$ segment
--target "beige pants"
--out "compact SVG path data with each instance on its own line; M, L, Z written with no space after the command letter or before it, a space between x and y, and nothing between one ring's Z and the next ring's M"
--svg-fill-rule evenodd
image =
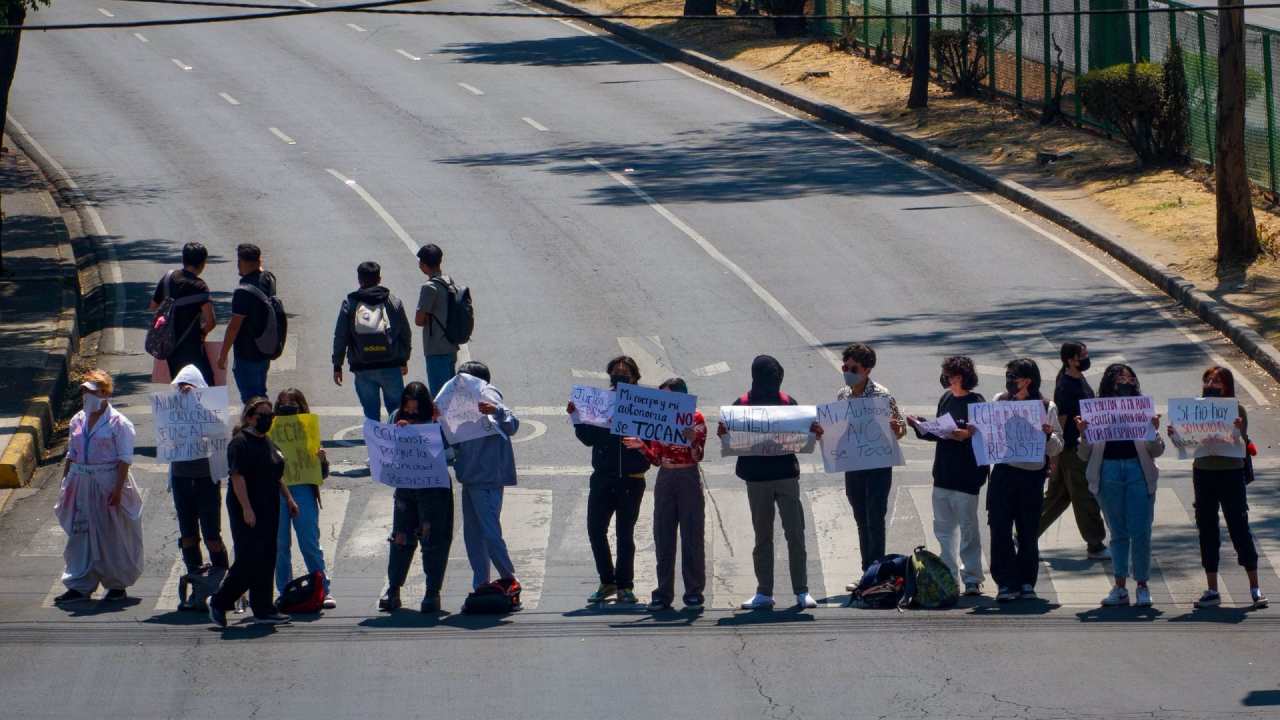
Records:
M808 593L804 511L800 499L799 478L789 478L780 480L746 482L747 493L754 534L753 562L757 581L757 593L768 596L773 596L774 564L774 523L775 507L780 515L787 546L793 593Z

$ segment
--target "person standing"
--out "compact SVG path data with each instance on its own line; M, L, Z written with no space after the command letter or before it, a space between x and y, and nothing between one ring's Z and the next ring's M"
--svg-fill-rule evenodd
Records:
M250 398L267 396L267 377L272 359L258 347L257 340L266 331L273 308L263 299L275 296L277 288L276 278L271 272L263 270L261 249L256 245L245 243L237 246L237 264L240 282L232 297L232 315L227 327L218 363L220 369L226 369L228 355L234 350L234 361L233 373L242 403L247 403Z
M182 368L192 364L202 376L207 386L214 384L214 372L204 345L205 337L215 328L216 320L208 286L200 277L207 264L208 252L205 246L197 242L189 242L184 245L182 252L182 268L167 273L157 285L148 309L154 313L165 299L172 298L176 306L173 314L178 340L176 347L165 360L171 378L175 378Z
M221 478L214 479L209 457L170 463L170 485L180 534L179 545L187 574L197 573L203 565L200 543L202 536L214 568L229 569L229 556L221 534ZM187 365L178 372L171 384L183 393L208 387L205 377L195 365Z
M977 464L972 445L975 429L968 424L970 405L986 402L982 395L972 391L978 385L978 377L972 360L964 356L952 356L943 361L940 383L945 390L938 403L936 416L950 415L958 429L943 438L922 432L919 424L923 418L908 418L907 422L916 431L917 437L937 444L932 470L934 483L932 501L934 533L939 543L941 558L963 583L965 596L981 595L984 580L978 510L979 494L987 479L988 468ZM958 547L956 541L957 532L960 538Z
M993 466L986 495L991 547L991 573L998 587L997 602L1008 602L1018 598L1034 598L1039 566L1038 538L1045 480L1051 458L1057 457L1063 449L1062 431L1057 405L1041 396L1041 373L1033 359L1024 358L1011 361L1006 367L1006 390L995 397L994 401L1042 401L1046 420L1039 428L1022 427L1026 433L1043 432L1046 437L1044 459L1030 463L999 463Z
M687 446L651 441L643 442L633 438L623 442L629 448L642 450L651 464L659 468L654 488L654 508L653 527L657 566L657 588L653 591L648 609L655 612L670 609L674 599L674 576L678 533L681 552L681 569L684 586L683 603L686 607L699 608L704 605L705 573L705 501L699 464L703 460L707 431L705 419L701 412L694 410L693 425L683 430ZM688 394L687 384L681 377L664 380L659 389L682 394Z
M418 250L419 268L428 279L421 289L415 320L416 325L423 328L423 338L427 377L427 383L433 396L438 395L442 387L454 376L459 347L448 338L445 332L448 322L449 296L454 290L453 280L442 271L443 251L434 244L428 244Z
M1056 379L1053 399L1059 411L1059 421L1063 428L1064 450L1051 465L1051 472L1043 504L1039 525L1041 536L1055 522L1068 507L1072 508L1077 527L1086 545L1087 557L1097 560L1109 558L1110 554L1105 543L1106 529L1097 499L1089 492L1084 463L1076 456L1080 437L1073 419L1080 415L1080 400L1094 398L1094 392L1084 374L1091 366L1088 349L1083 342L1064 342L1060 350L1062 365Z
M774 574L774 523L775 509L780 516L788 551L789 570L797 607L802 609L815 608L816 602L808 591L804 515L799 486L799 464L795 453L775 456L739 456L736 461L735 474L745 482L754 535L753 564L757 582L756 595L741 604L743 610L771 609L775 604L773 596ZM752 384L748 393L735 401L734 405L764 406L769 405L797 405L796 401L780 390L785 371L776 359L766 354L754 358L751 369ZM730 431L721 421L716 431L721 438Z
M610 429L586 424L574 424L575 435L582 444L592 448L592 470L590 478L587 513L587 531L600 583L597 589L588 599L588 604L600 604L615 596L618 603L634 604L638 602L634 589L634 572L635 554L634 531L646 487L645 474L651 463L641 450L625 446L623 437L612 435ZM612 390L622 383L637 384L641 378L638 365L631 357L623 355L611 359L606 367ZM617 544L617 558L615 566L608 538L608 526L614 519ZM577 411L574 403L570 402L566 410L571 416Z
M286 482L298 510L296 516L291 516L286 505L281 505L278 522L276 567L275 571L276 587L281 594L292 578L291 527L297 538L298 546L308 573L324 572L325 595L322 605L324 609L336 609L336 602L330 591L330 583L323 548L320 541L319 513L321 508L320 487L329 470L325 451L322 447L315 452L321 464L320 484ZM279 428L278 418L312 413L305 395L298 388L288 388L277 395L275 410L277 421L273 423L273 433ZM269 437L278 437L269 433Z
M226 614L247 591L255 623L272 625L290 622L289 616L279 613L273 602L272 582L277 554L276 549L280 507L282 497L290 517L297 518L298 508L283 480L285 458L267 435L273 423L274 413L270 399L255 396L245 403L240 421L227 448L231 487L226 500L235 553L232 565L218 590L209 600L209 617L215 625L222 628L227 626Z
M358 266L357 273L360 289L349 294L341 305L334 331L332 355L335 385L341 386L343 381L342 363L345 356L355 377L355 389L366 418L376 421L381 420L381 408L385 406L389 417L399 406L412 345L412 334L403 305L387 288L381 286L380 264L368 260Z
M395 488L391 536L389 540L388 587L378 602L379 611L391 612L401 608L400 591L406 580L417 547L421 546L422 562L426 578L426 590L419 609L424 615L441 611L441 596L453 534L454 522L453 488ZM425 384L414 381L406 386L392 422L399 426L433 423L438 415L432 395Z
M81 387L84 408L71 419L61 490L54 512L68 538L63 555L66 567L60 580L68 589L53 601L60 604L89 599L99 585L106 588L105 601L126 600L126 589L137 581L143 571L142 498L130 474L136 433L133 424L110 403L113 387L112 378L104 371L94 370L87 373Z
M1090 445L1084 437L1089 422L1078 416L1075 421L1081 439L1077 452L1085 466L1090 490L1098 499L1111 532L1115 587L1100 603L1104 606L1128 606L1131 600L1125 583L1131 569L1137 585L1135 606L1150 607L1152 602L1148 586L1151 558L1151 538L1158 473L1154 460L1165 451L1165 443L1157 432L1150 441L1105 441ZM1141 395L1138 377L1128 365L1112 364L1106 368L1099 385L1099 397L1135 397ZM1152 417L1153 426L1158 432L1161 415Z
M1206 455L1193 460L1193 482L1195 517L1198 532L1202 565L1206 574L1207 588L1194 605L1199 608L1218 607L1221 603L1218 574L1221 540L1219 509L1225 521L1239 563L1245 570L1249 581L1252 607L1256 609L1267 608L1268 602L1260 589L1257 546L1249 527L1245 459L1216 455ZM1207 398L1236 398L1234 376L1230 369L1214 365L1203 373L1201 396ZM1244 405L1240 404L1234 426L1237 439L1248 438L1248 417ZM1181 442L1173 424L1167 427L1167 434L1176 446Z

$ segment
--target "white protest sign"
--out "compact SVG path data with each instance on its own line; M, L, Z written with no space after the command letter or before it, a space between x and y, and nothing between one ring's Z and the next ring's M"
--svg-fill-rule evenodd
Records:
M1242 438L1235 428L1234 423L1239 416L1238 401L1234 398L1180 398L1169 400L1168 420L1180 459L1213 455L1240 458L1246 457L1246 449Z
M374 480L390 487L415 489L430 488L449 488L450 484L441 426L435 423L398 426L366 419L364 426L364 438L368 450L370 471Z
M816 419L816 406L721 406L719 418L729 432L721 438L721 456L774 456L798 453L811 453L815 446L815 437L809 430Z
M1044 404L1039 400L1023 401L1000 401L972 404L969 409L969 424L977 430L973 440L973 448L977 465L985 465L1016 463L1044 463L1046 452L1046 436L1042 428L1046 421Z
M951 434L959 429L950 413L946 413L934 420L923 420L917 421L917 426L921 434L926 435L930 435L942 439L949 439Z
M446 439L451 445L502 433L490 417L480 412L478 404L482 401L498 404L496 396L485 392L489 385L483 380L461 372L445 384L434 401L440 413L440 423Z
M855 398L817 406L817 419L823 430L820 442L826 472L843 472L906 465L896 436L890 429L891 410L889 397L877 397Z
M1146 441L1154 438L1155 429L1151 421L1155 414L1154 400L1147 396L1080 399L1081 418L1088 423L1084 439L1089 444L1110 441Z
M693 425L697 398L691 395L621 383L616 386L611 432L616 435L683 446L689 446L681 431Z
M186 393L176 390L152 394L152 410L155 427L157 460L168 463L209 458L213 479L220 481L227 476L227 447L230 437L228 418L228 397L226 385L212 388L192 388Z
M608 428L612 427L612 419L616 393L612 390L580 385L575 385L572 390L570 401L575 405L575 412L570 415L571 423L591 425L599 427Z

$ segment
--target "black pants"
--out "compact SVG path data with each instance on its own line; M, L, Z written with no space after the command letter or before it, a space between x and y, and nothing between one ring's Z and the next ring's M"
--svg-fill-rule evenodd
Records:
M215 565L226 567L226 550L222 546L220 488L210 477L189 477L173 476L172 481L172 493L180 535L179 543L188 572L194 572L202 563L198 544L201 536Z
M1247 570L1254 571L1258 565L1258 555L1255 542L1248 524L1248 509L1243 469L1221 470L1221 471L1193 469L1194 508L1203 568L1208 573L1217 573L1219 567L1220 545L1219 506L1226 523L1230 538L1237 554L1239 564Z
M214 383L214 373L204 347L203 339L196 341L188 340L178 347L174 351L166 360L171 378L175 378L182 368L188 365L194 365L199 370L208 386L212 387ZM198 327L190 331L193 336L199 337L200 331Z
M262 493L262 497L250 496L251 506L256 517L256 526L250 527L245 523L240 504L234 492L228 492L226 501L234 548L234 561L219 589L209 601L213 606L224 611L231 610L236 600L247 591L254 616L266 616L274 613L273 585L276 559L280 496L278 492Z
M601 584L612 584L627 590L633 589L635 551L634 532L646 486L644 478L636 478L596 472L591 475L587 511L587 533ZM608 539L609 524L616 514L617 563L615 568Z
M657 558L657 587L652 594L652 599L670 604L674 599L674 575L677 550L677 532L681 553L681 568L685 600L702 597L705 586L705 504L700 473L697 467L672 469L659 469L654 489L654 514L653 521L655 550Z
M867 570L871 564L885 555L886 535L886 519L892 476L892 468L879 468L868 470L845 472L846 496L851 505L857 527L862 571Z
M987 489L987 507L990 530L991 572L998 587L1019 590L1024 585L1035 586L1039 567L1038 535L1045 483L1045 472L1041 470L1025 470L1002 464L994 466Z
M423 568L426 576L426 596L439 595L442 591L453 534L454 518L453 488L431 488L417 489L397 488L394 495L393 524L388 565L388 583L397 589L405 584L416 548L421 546Z

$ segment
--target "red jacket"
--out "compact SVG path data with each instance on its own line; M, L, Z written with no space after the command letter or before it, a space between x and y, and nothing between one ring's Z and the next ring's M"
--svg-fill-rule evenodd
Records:
M703 459L707 432L707 428L704 417L700 411L695 411L694 422L694 436L689 447L646 440L643 452L650 463L656 466L661 466L664 461L670 464L681 465L697 464Z

